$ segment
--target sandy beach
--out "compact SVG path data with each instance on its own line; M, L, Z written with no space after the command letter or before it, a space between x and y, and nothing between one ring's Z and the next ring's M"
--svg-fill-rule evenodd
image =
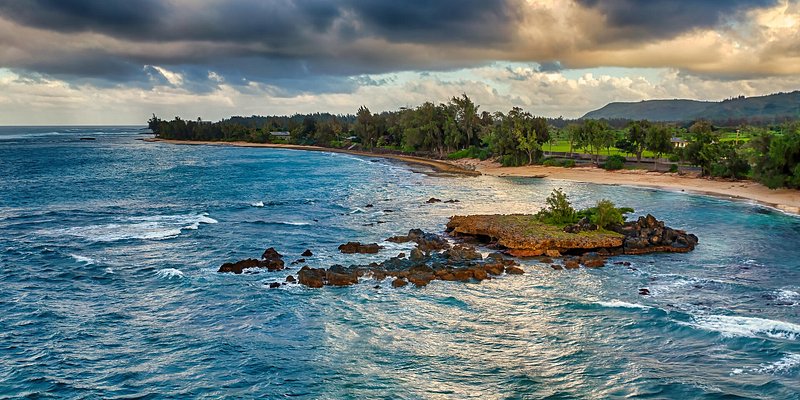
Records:
M770 189L759 183L751 181L735 181L715 180L673 173L650 172L642 170L629 170L609 171L592 167L579 167L569 168L541 166L537 165L517 167L501 167L497 164L488 161L480 162L474 160L458 163L472 166L483 174L502 177L534 177L601 184L627 185L696 193L734 200L750 200L792 214L800 214L800 191L792 189Z
M392 159L412 164L424 165L442 173L476 176L483 174L500 177L530 177L602 184L637 186L701 194L739 201L752 201L791 214L800 215L800 191L791 189L770 189L759 183L750 181L731 181L715 180L671 173L650 172L642 170L607 171L599 168L587 167L561 168L535 165L518 167L502 167L498 164L490 161L467 160L447 161L392 154L380 154L358 151L311 146L280 144L266 144L243 142L223 142L168 140L151 138L144 141L186 145L205 145L272 148L343 153L369 157L376 157Z

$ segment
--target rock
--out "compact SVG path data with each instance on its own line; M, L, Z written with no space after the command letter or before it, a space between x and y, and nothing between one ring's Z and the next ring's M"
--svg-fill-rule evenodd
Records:
M367 204L363 207L368 208L372 208L374 207L373 204Z
M452 272L453 280L458 281L467 281L473 278L473 271L468 269L462 268L456 268L458 269L453 269Z
M281 285L281 283L277 282L272 282L270 283L269 284L269 288L279 288Z
M548 257L555 258L562 256L561 255L560 251L555 249L550 249L545 251L545 255Z
M273 247L269 247L271 248L266 249L262 255L262 259L267 260L277 259L281 259L284 257L276 251Z
M507 274L518 275L524 274L524 270L518 267L514 266L509 266L507 267L506 267L505 271Z
M392 287L397 288L402 287L407 285L408 283L405 279L401 278L397 278L392 281Z
M501 263L488 263L483 265L486 272L492 275L501 275L504 271L506 266Z
M260 267L260 260L250 259L245 259L247 260L242 260L235 263L225 263L219 268L218 272L227 273L241 274L244 269L252 268L256 268Z
M341 245L337 248L343 253L348 254L353 254L357 253L362 254L374 254L379 252L382 247L376 243L368 244L362 244L359 242L350 242Z
M557 264L551 264L551 268L555 270L563 270L563 267Z
M605 266L605 259L595 254L589 254L582 256L579 262L588 268L597 268Z
M425 202L429 204L438 203L443 201L437 198L432 197Z
M290 265L295 265L303 263L305 263L306 260L303 257L292 262Z
M333 266L326 271L326 284L334 286L349 286L358 283L358 277L357 273L344 270L343 268L336 268L342 266Z
M475 267L470 267L469 269L472 273L473 280L474 279L480 281L484 280L489 279L487 272L484 267L478 266L473 266ZM516 268L514 267L508 267L511 268Z
M430 283L431 280L433 280L433 276L431 275L425 275L422 274L418 275L410 275L407 277L408 281L414 284L418 287L422 287L425 286Z
M425 257L422 251L418 248L415 248L411 250L410 255L410 259L413 261L422 261Z
M564 268L569 269L575 269L579 268L580 264L578 260L572 259L568 259L563 261Z
M481 254L473 247L467 245L459 244L446 251L442 254L452 262L461 262L475 260L481 260L482 258Z
M640 288L639 291L639 295L650 295L650 293L649 289L645 288Z
M451 199L443 202L446 203L451 203L449 204L455 203L459 203L460 201L456 199Z
M301 255L303 257L310 257L314 255L310 249L306 249Z
M401 259L406 257L406 254L403 252L402 252L397 255L398 260L399 259Z
M305 266L298 272L298 279L299 283L312 288L319 288L323 287L326 276L326 271L320 268L316 269Z
M289 283L295 283L296 281L295 277L292 275L290 275L286 277L285 281Z
M578 233L588 231L596 231L599 227L595 224L591 223L588 218L584 217L575 224L566 226L564 229L564 232L577 234Z
M541 257L539 260L539 262L546 264L551 264L554 262L553 259L548 256L549 257Z

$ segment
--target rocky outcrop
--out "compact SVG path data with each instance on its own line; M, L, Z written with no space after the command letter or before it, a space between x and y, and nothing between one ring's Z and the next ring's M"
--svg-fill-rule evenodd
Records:
M403 243L412 242L416 243L419 250L425 253L429 253L433 251L445 250L450 248L450 243L443 237L439 235L431 233L427 233L419 229L411 229L406 236L396 236L388 238L387 241L395 243Z
M624 235L615 232L603 231L590 231L575 233L568 233L557 227L540 222L535 216L531 215L515 214L517 215L487 215L455 216L451 218L447 225L447 231L454 236L468 236L476 238L482 242L494 244L504 249L506 253L518 257L532 257L547 254L558 255L571 251L589 251L601 248L610 248L622 246Z
M640 217L635 221L631 221L619 226L611 227L614 231L624 235L623 250L624 254L642 254L656 252L674 252L683 253L691 251L695 248L699 241L697 237L684 231L666 227L663 221L659 221L649 213L647 216Z
M359 242L350 242L341 245L337 248L343 253L348 254L375 254L379 252L382 248L377 243L367 244L363 244Z
M540 222L534 215L489 215L453 216L447 226L448 232L454 236L468 236L500 247L508 254L519 257L528 257L544 255L555 257L565 254L576 254L596 252L601 256L621 254L642 254L656 252L687 252L693 250L699 241L697 237L684 231L667 227L651 215L602 230L585 218L575 224L560 228ZM578 260L577 263L589 267L596 267L604 265L598 260L589 260L585 262ZM567 269L573 268L574 263L564 264Z
M261 268L266 269L269 271L276 271L283 270L285 267L284 261L282 260L283 256L277 252L274 248L270 247L262 254L262 260L251 259L247 259L232 263L225 263L219 268L218 272L240 274L246 269Z
M307 249L300 255L303 257L311 257L313 256L313 252L309 249Z

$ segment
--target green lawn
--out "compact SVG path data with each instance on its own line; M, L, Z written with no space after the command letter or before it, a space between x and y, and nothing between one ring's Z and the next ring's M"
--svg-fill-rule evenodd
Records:
M545 143L541 149L545 152L569 152L570 150L569 142L565 140L561 140L551 144ZM635 161L635 155L626 153L612 146L609 150L603 149L599 154L606 156L618 154ZM573 153L582 153L589 154L589 149L573 148ZM646 158L651 158L656 155L649 151L644 151L642 156Z

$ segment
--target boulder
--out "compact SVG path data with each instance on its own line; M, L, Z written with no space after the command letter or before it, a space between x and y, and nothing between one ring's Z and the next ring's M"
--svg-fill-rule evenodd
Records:
M279 253L272 247L271 247L267 249L266 249L262 255L262 259L267 260L277 259L281 259L284 257Z
M286 277L285 281L288 283L295 283L296 281L295 277L292 275L290 275Z
M310 249L306 249L301 255L303 257L310 257L314 255Z
M337 248L343 253L348 254L353 254L357 253L362 254L374 254L379 252L382 247L376 243L366 244L362 244L359 242L350 242L341 245Z
M312 288L319 288L323 287L326 277L326 270L319 268L316 269L305 266L298 272L298 279L299 283Z
M509 266L507 267L506 267L505 271L507 274L518 275L524 274L524 270L518 267L514 266Z
M429 204L438 203L443 201L437 198L432 197L425 202Z
M452 263L461 263L465 261L479 260L483 259L481 255L474 247L461 244L459 244L443 252L443 255Z
M397 288L405 286L408 284L408 283L409 282L402 278L397 278L392 281L392 287Z
M241 274L244 269L255 268L259 268L261 264L261 260L251 259L247 259L232 263L225 263L219 268L218 272L227 273Z

